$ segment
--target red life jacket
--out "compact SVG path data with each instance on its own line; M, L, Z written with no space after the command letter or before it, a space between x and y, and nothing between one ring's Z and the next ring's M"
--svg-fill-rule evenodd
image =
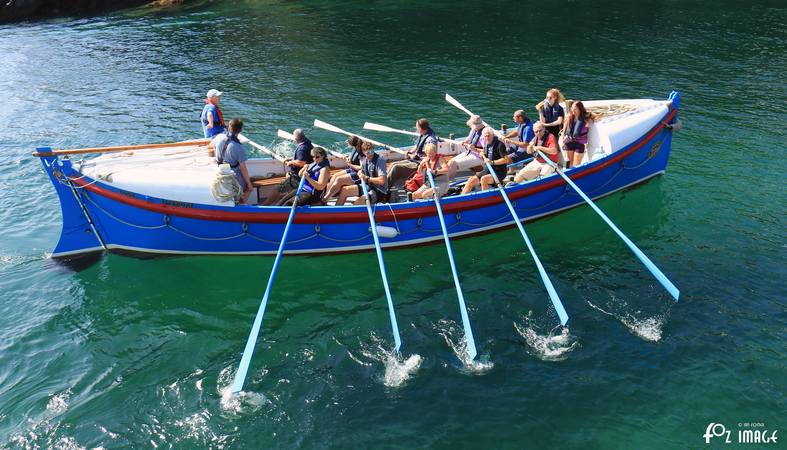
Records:
M545 131L544 134L545 138L539 142L539 138L536 134L535 141L535 146L551 147L557 149L558 151L554 154L550 154L546 152L542 152L546 155L555 163L559 163L559 154L559 150L557 146L556 138L550 133ZM539 155L535 158L540 163L544 164L547 162Z

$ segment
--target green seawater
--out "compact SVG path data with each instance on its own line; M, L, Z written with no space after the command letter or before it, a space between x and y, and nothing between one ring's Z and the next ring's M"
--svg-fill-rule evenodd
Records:
M0 370L0 448L667 448L733 448L715 437L708 446L702 436L712 421L737 431L739 423L756 422L779 432L779 442L760 448L784 448L787 373L785 356L787 251L785 177L787 132L787 5L774 1L612 1L510 2L316 1L200 2L165 10L142 8L102 16L0 26ZM244 118L248 136L263 144L273 143L277 128L303 127L317 142L338 142L339 136L309 127L315 117L354 131L366 120L406 129L419 117L429 117L438 133L463 132L466 117L442 99L447 91L492 124L508 123L514 109L531 109L555 85L572 99L666 97L672 89L681 91L683 130L675 134L667 173L643 185L607 197L598 203L683 292L679 304L673 300L590 208L580 207L526 226L572 320L561 330L531 259L516 229L453 242L481 360L468 368L457 356L462 322L443 244L385 252L407 364L385 364L392 342L385 300L374 254L283 258L242 398L222 396L234 374L273 261L271 257L176 257L144 260L112 254L77 272L46 258L60 233L60 206L38 160L29 154L38 145L66 148L170 141L198 137L201 100L208 88L222 89L225 116ZM403 146L408 138L377 133L372 137Z

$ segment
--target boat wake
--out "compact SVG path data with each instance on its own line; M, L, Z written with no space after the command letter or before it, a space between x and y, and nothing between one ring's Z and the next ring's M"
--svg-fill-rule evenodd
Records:
M383 364L385 371L381 380L386 387L400 387L417 372L421 365L422 361L422 357L416 353L406 358L392 349L390 350L385 347L386 342L378 337L375 333L371 333L370 342L361 342L361 347L359 352L362 358L355 355L348 349L348 353L353 360L364 366L371 366L376 362L380 362Z
M472 374L482 374L492 369L495 365L489 359L489 354L478 355L478 359L471 359L467 351L467 347L462 328L452 321L443 319L438 322L435 327L437 331L444 339L446 343L452 350L463 366L463 371Z
M235 366L230 366L223 369L220 373L217 382L217 393L221 396L220 405L222 410L230 413L239 415L252 413L257 411L265 404L271 401L261 393L242 391L237 394L232 394L231 389L235 373Z
M540 359L546 361L561 361L566 359L569 353L579 347L579 342L570 333L568 327L560 325L551 329L547 334L539 334L539 328L532 319L532 312L523 318L521 323L514 322L514 326L519 335L523 337L531 352Z
M652 342L657 342L661 340L662 336L663 327L666 322L667 314L641 319L636 317L627 312L621 313L610 312L596 305L589 301L586 301L591 307L604 314L614 318L622 323L634 335L644 340ZM620 301L626 306L625 302Z

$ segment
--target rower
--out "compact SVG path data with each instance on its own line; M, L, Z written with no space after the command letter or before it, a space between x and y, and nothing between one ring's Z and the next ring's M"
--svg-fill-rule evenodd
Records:
M298 175L305 178L305 182L302 190L297 199L298 206L320 203L322 194L327 185L330 171L330 164L328 159L326 150L322 147L317 146L310 151L314 162L307 166L302 167ZM280 205L292 205L295 197L295 191L279 202Z
M245 147L240 142L238 138L243 128L243 123L239 118L235 118L230 121L227 132L216 137L212 142L215 146L216 160L219 165L224 164L229 164L235 175L241 190L241 194L238 203L246 203L252 191L252 186L246 165L248 157Z
M285 159L284 163L288 172L284 180L280 182L263 204L267 206L279 203L282 197L291 196L298 187L300 180L299 173L302 167L312 163L311 151L314 147L310 140L307 138L301 129L297 129L292 132L296 145L293 158Z
M437 145L429 143L424 147L425 157L421 162L418 170L422 172L422 180L427 180L416 191L412 193L413 200L426 199L431 199L434 195L434 190L429 183L429 178L426 172L427 170L432 172L436 185L438 196L442 197L447 191L449 187L448 166L443 155L438 153L437 149Z
M540 121L535 123L533 127L535 136L528 146L527 153L533 154L539 151L547 155L551 161L557 164L559 161L559 152L557 144L557 140L552 134L547 132L544 125ZM553 166L548 163L538 154L534 160L529 163L515 175L514 183L520 183L526 180L534 179L539 176L546 176L552 174L554 170Z
M389 193L389 188L386 170L386 163L385 159L374 151L373 147L364 147L365 151L361 163L361 169L358 173L359 178L363 179L368 186L369 198L371 204L387 201ZM357 195L354 205L360 205L364 204L366 199L363 193L362 186L351 185L343 187L336 202L336 206L344 205L348 197Z
M479 115L474 115L466 122L471 131L462 143L466 150L465 152L454 157L449 163L450 174L452 178L457 172L470 170L475 168L479 168L483 165L483 161L479 151L485 147L486 143L483 137L483 131L485 127L484 122Z
M483 149L482 162L491 164L496 176L498 180L502 180L506 176L507 166L511 160L504 143L495 136L494 131L490 126L483 129L483 136L485 141L485 145ZM486 166L482 171L473 176L468 179L462 192L464 194L470 193L480 182L481 190L486 190L490 187L496 185L495 179Z
M526 152L527 147L534 136L533 127L533 123L526 115L525 110L519 109L513 113L513 121L517 124L517 128L508 133L504 138L503 142L508 145L508 152L511 158L512 163L517 163L529 157Z
M374 145L355 136L349 136L346 143L353 148L351 156L343 156L348 168L331 176L328 186L323 196L323 201L326 202L339 193L344 186L355 185L360 186L360 180L357 173L361 168L361 160L366 148L372 149Z
M222 113L219 107L220 99L222 92L215 89L211 89L206 94L205 105L201 114L201 120L204 136L206 138L211 138L221 133L225 132L226 129Z
M415 128L419 135L416 140L412 149L405 155L405 159L391 163L388 169L388 180L390 185L394 186L400 182L405 180L416 173L419 164L425 155L424 150L425 145L430 144L438 145L438 141L435 133L432 129L429 122L426 118L419 118L415 124Z

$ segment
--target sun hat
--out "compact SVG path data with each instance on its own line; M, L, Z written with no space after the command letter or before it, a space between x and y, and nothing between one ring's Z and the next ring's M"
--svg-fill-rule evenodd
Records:
M479 115L474 115L470 117L470 118L467 122L467 126L472 128L477 129L483 126L484 126L483 120L481 119Z

